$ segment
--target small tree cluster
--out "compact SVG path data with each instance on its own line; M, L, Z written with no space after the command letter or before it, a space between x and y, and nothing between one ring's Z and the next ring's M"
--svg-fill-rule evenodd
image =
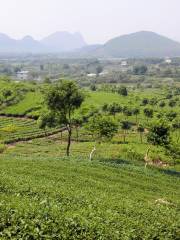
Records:
M146 65L141 65L139 66L135 66L133 69L133 73L136 75L145 75L147 73L148 69Z
M170 142L170 128L166 122L162 121L157 121L152 124L149 130L147 137L147 141L152 144L155 145L163 146L168 146Z
M119 93L117 94L124 96L128 96L128 91L126 87L124 86L120 86L122 87L118 88L117 92Z
M110 114L111 116L112 114L115 118L115 116L117 113L121 113L122 112L122 108L121 105L120 105L117 103L114 103L110 104L104 104L102 108L103 111Z
M89 119L87 126L87 128L92 134L93 132L93 138L94 136L95 140L99 141L99 142L107 140L111 140L113 136L117 133L118 129L118 125L117 123L112 117L108 116L104 116L100 114L99 115L95 115Z

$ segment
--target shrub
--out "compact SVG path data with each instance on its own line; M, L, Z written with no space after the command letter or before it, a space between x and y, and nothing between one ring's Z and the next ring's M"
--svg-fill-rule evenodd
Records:
M3 153L5 151L6 147L6 145L2 143L0 143L0 153Z

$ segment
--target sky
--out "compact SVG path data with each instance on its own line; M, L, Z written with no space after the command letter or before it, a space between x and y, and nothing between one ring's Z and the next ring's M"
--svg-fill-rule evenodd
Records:
M22 38L23 36L30 35L38 40L56 31L81 32L87 43L92 44L99 43L103 43L112 38L121 35L144 30L153 31L173 39L180 41L180 0L0 0L0 32L7 34L11 37L18 39Z

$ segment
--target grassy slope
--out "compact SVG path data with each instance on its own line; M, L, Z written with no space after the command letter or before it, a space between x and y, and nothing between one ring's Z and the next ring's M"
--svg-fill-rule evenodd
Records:
M27 113L28 113L28 111L35 109L40 106L41 106L42 100L42 96L40 92L36 91L37 92L28 92L23 100L18 103L18 104L7 107L4 112L7 114L18 114L23 115Z
M167 107L161 108L157 106L153 106L149 105L141 107L140 106L141 103L143 98L147 98L152 99L150 98L157 97L158 99L162 99L165 97L165 93L155 89L148 89L146 90L137 90L129 93L128 97L124 97L119 95L115 93L99 92L87 92L85 101L82 105L82 109L85 108L87 109L93 106L98 108L102 106L102 105L106 103L110 104L111 103L116 102L122 105L123 106L127 106L131 108L136 107L140 108L141 109L141 113L139 117L145 119L143 112L143 109L147 107L150 108L158 112L175 111L179 112L179 106L174 107L172 108L168 106L168 101L170 100L165 100L166 106ZM37 90L34 92L28 92L23 100L21 101L17 104L4 108L2 112L6 113L7 114L16 114L36 116L42 111L43 111L42 107L43 97L41 92ZM129 119L135 120L135 116L134 116Z
M179 181L178 176L169 171L162 171L154 169L144 169L143 165L129 164L125 162L120 162L114 166L99 163L98 160L92 163L88 163L87 157L77 158L78 154L68 160L63 157L65 145L53 140L35 140L31 142L19 144L15 147L8 149L4 154L0 156L0 209L1 213L0 220L0 233L1 239L31 239L164 239L178 239L178 209L180 192L177 188ZM81 143L73 145L74 151L80 144L80 148L85 153L87 150L87 146ZM167 203L159 203L155 201L159 199L164 199Z
M127 145L115 144L104 144L99 147L93 163L88 163L88 155L94 143L86 143L72 144L73 155L70 160L64 159L66 145L54 140L36 140L26 143L20 143L16 147L11 146L0 158L0 239L59 239L94 239L178 239L178 214L179 196L180 192L177 188L179 181L178 175L170 171L163 171L152 169L145 170L142 162L129 161L128 156L124 149ZM139 93L126 98L113 94L99 92L90 94L83 106L91 105L100 106L104 103L115 102L119 102L125 105L134 106L134 102L133 98L138 97ZM16 111L17 113L24 112L38 105L41 100L41 95L29 93L23 101L11 108L11 112ZM144 143L140 145L139 136L131 140L128 148L134 147L139 153L144 154L147 147ZM147 91L141 94L139 101L147 95ZM156 203L156 199L164 199L165 203Z
M34 138L39 136L43 136L46 134L50 134L54 132L57 132L58 129L56 128L46 129L46 132L38 127L37 121L30 119L21 118L5 117L0 117L0 139L1 141L6 143L14 141L22 140L26 140L28 138Z

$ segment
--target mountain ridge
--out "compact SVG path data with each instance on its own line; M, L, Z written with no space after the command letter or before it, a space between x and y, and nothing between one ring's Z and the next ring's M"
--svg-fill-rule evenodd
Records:
M44 38L39 41L34 39L33 37L28 35L18 40L11 38L7 35L2 33L0 33L0 52L2 53L6 52L19 53L25 52L26 53L30 52L31 53L39 53L60 52L72 51L74 50L83 47L87 45L83 37L80 33L75 32L77 33L61 32L60 31L52 34Z
M159 34L153 32L147 31L139 31L141 32L137 32L120 36L111 39L104 44L96 53L96 55L110 57L120 57L124 58L133 57L153 57L180 56L180 43L176 41L170 39Z
M26 36L20 40L16 40L3 33L0 33L0 52L17 53L58 53L63 56L74 57L88 57L111 58L130 58L153 57L176 57L180 56L180 43L176 41L156 33L149 31L141 31L124 35L118 36L109 40L105 44L101 44L87 45L83 37L80 32L71 33L64 31L58 31L40 40L41 41L36 40L30 36Z
M77 32L75 33L71 33L64 31L58 31L44 38L40 41L43 45L49 47L47 48L55 49L53 50L58 52L62 51L64 52L67 51L72 51L76 49L81 48L87 45L81 34Z

